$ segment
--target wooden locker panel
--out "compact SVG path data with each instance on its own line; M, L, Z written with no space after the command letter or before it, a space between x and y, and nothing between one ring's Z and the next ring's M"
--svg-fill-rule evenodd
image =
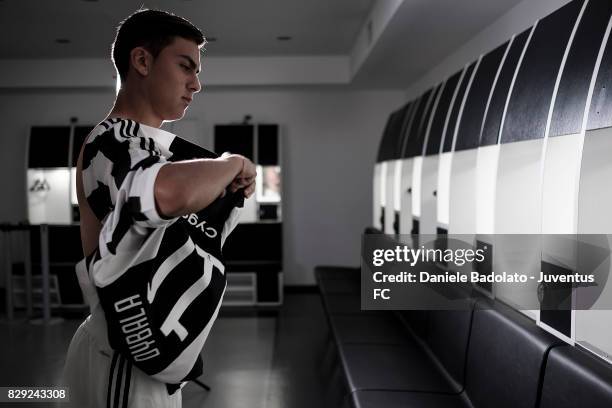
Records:
M612 88L612 40L609 36L605 49L599 70L592 98L587 126L587 130L592 130L606 128L612 126L612 94L610 91Z
M415 145L415 156L421 156L425 151L425 144L427 139L430 121L434 112L435 102L442 87L442 82L433 88L433 93L429 99L425 114L422 119L421 125L417 134L417 141Z
M430 89L421 96L418 108L416 112L407 136L408 137L408 141L406 145L406 150L404 154L404 158L419 156L422 154L422 148L424 140L424 134L420 130L423 126L421 125L425 122L426 110L429 106L429 102L434 89Z
M388 160L393 160L401 158L401 149L403 144L403 140L405 136L404 128L406 121L407 114L410 108L410 103L406 103L401 109L397 111L397 115L394 120L391 124L391 136L390 149L388 157Z
M264 166L275 166L280 165L279 158L279 126L275 124L260 124L258 127L257 146L258 146L257 152L258 152L257 164Z
M446 132L444 136L443 148L443 152L448 152L452 151L456 126L458 117L468 84L476 64L476 62L472 62L466 70L458 90L450 115Z
M612 2L595 0L588 3L581 19L568 55L557 93L549 135L555 136L579 133L581 129L588 91L598 54L612 11Z
M278 222L267 222L263 223L244 223L238 224L233 232L228 236L223 249L223 254L226 261L230 262L237 261L258 263L256 261L278 262L282 262L282 223Z
M388 136L391 122L396 112L392 112L387 119L379 144L377 156L377 164L385 160L386 151L385 150Z
M395 145L397 140L396 141L398 122L400 121L401 109L398 109L392 113L389 119L388 125L385 129L385 134L384 132L381 148L381 161L387 161L392 159Z
M518 72L507 109L501 137L501 143L508 143L541 138L545 136L546 125L555 84L560 67L569 39L582 5L582 1L573 1L541 20L535 28Z
M425 108L426 99L423 94L413 101L409 119L404 130L404 136L402 149L400 158L409 158L408 154L410 147L410 143L412 143L412 139L416 134L415 127L417 127L420 122L423 112Z
M85 125L83 126L76 126L74 130L74 136L72 150L72 167L76 167L77 162L80 151L83 144L86 138L95 126L91 125Z
M404 155L407 148L408 141L410 136L409 131L416 115L415 114L417 110L419 101L418 99L409 102L410 106L407 107L405 119L402 129L401 142L400 149L400 153L397 159L403 159Z
M461 75L461 70L450 77L444 85L433 120L426 151L426 155L437 154L440 152L440 145L443 139L444 127L448 115L451 102Z
M508 94L516 68L527 39L531 30L531 27L515 37L511 44L500 72L488 106L487 114L484 119L483 128L480 141L480 146L494 145L498 143L501 122Z
M30 133L28 161L28 168L64 168L69 167L69 156L70 126L33 126Z
M508 44L508 41L484 56L481 61L476 72L467 97L458 131L457 140L455 151L476 148L479 144L482 125L488 99L500 64Z
M253 135L254 129L253 125L241 125L215 125L214 130L214 141L215 151L219 154L227 151L233 153L242 155L254 161L254 146Z

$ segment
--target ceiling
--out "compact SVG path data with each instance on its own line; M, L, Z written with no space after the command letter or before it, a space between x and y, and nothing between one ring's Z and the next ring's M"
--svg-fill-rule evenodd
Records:
M337 56L350 57L360 32L370 19L376 0L113 0L63 0L59 1L37 0L0 0L0 59L107 58L117 23L141 6L164 9L188 18L204 32L205 36L217 38L206 46L206 55L213 57L304 57ZM406 87L426 70L489 25L521 0L404 0L363 63L356 71L353 80L360 85L382 87ZM278 41L277 36L291 36L290 41ZM69 43L58 43L57 39L66 39ZM377 0L382 2L399 0Z
M0 0L0 58L54 58L77 57L105 57L113 40L117 23L142 6L170 11L188 19L202 30L206 36L218 39L206 46L207 54L213 56L327 55L348 54L358 32L374 2L370 0L160 0L59 0L22 0L16 1ZM70 44L57 44L57 38L70 39ZM292 36L291 41L278 41L277 36Z

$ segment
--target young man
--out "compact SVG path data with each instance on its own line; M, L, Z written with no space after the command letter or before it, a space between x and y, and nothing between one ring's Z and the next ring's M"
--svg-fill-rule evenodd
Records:
M201 349L219 310L225 287L221 247L237 221L237 207L255 191L255 165L242 156L227 154L219 157L159 128L163 122L181 119L194 96L199 91L200 47L205 43L202 33L186 20L163 11L143 10L135 13L119 25L111 56L122 82L115 104L107 118L94 129L83 146L77 164L77 193L81 218L81 236L85 259L77 265L77 274L85 297L91 307L91 314L75 333L68 352L64 372L64 384L68 386L71 407L181 407L181 384L202 374Z

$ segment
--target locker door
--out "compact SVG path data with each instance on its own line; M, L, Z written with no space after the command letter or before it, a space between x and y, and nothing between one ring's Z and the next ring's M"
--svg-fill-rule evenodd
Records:
M516 67L522 53L531 29L529 29L511 39L508 44L493 83L492 89L487 102L477 154L476 163L476 245L480 248L487 248L488 259L486 263L491 268L478 269L479 274L489 274L493 269L493 258L496 253L494 242L495 206L495 191L500 148L499 141L499 135L503 113ZM493 284L477 286L493 297Z
M577 232L577 210L582 147L584 140L585 113L587 101L592 93L591 84L598 56L612 10L612 4L607 2L588 1L584 6L564 63L557 90L554 96L554 104L545 151L542 187L542 234L569 234L567 235L544 235L542 245L542 270L549 270L556 274L563 273L572 273L578 271L577 258L577 242L573 234ZM541 308L539 322L541 326L569 341L573 341L572 285L548 284L543 287L543 299L559 298L554 304L549 302ZM554 306L560 306L559 310L547 310Z
M518 64L502 124L495 202L495 234L539 234L541 230L543 150L552 98L560 69L568 44L583 2L573 1L535 24L530 35L522 59ZM494 270L521 273L535 277L539 276L541 268L541 241L537 235L524 236L520 239L499 235L496 244L497 250L494 256ZM537 320L539 311L533 309L537 301L537 279L529 279L526 284L500 283L495 286L495 295Z
M382 208L384 207L384 190L385 184L383 179L386 177L386 171L383 171L383 167L387 167L382 163L386 160L387 152L388 137L390 130L390 124L396 112L392 112L387 120L379 145L376 164L374 168L373 187L373 220L372 224L376 229L383 230L384 226L384 216Z
M495 217L495 190L500 149L499 142L500 127L505 106L516 68L531 30L531 28L511 38L505 50L488 99L484 117L477 155L476 168L476 226L477 240L483 247L487 246L493 255L495 251L493 241Z
M418 127L426 105L426 98L420 97L413 102L413 109L411 113L410 118L406 125L404 143L402 150L401 160L401 180L399 192L400 192L400 227L400 234L410 234L412 229L412 211L413 157L408 155L417 133L414 129Z
M610 31L612 27L612 19L609 19L605 34L602 48L598 57L598 70L590 104L582 153L578 200L578 234L599 234L597 235L579 235L578 251L578 270L586 272L595 271L597 287L578 287L575 294L577 307L575 312L574 337L577 343L612 362L612 330L609 323L612 318L612 310L610 299L612 299L612 285L609 276L612 271L612 265L610 259L610 248L612 248L612 218L610 211L612 200L612 190L609 185L612 174L612 164L610 159L612 152L612 107L609 90L612 86L612 41L610 41ZM579 310L584 307L591 310Z
M31 128L28 143L28 161L26 173L28 210L28 221L33 224L72 224L72 211L70 199L70 150L71 128L67 126L37 126Z
M503 58L508 47L507 42L489 53L483 56L475 72L473 82L468 93L457 135L451 168L448 218L438 217L441 225L445 220L448 225L449 234L475 234L477 213L476 209L477 165L478 147L482 129L482 125L487 103ZM444 210L439 212L444 215Z
M421 96L418 108L412 121L404 154L404 159L409 159L413 164L407 166L403 166L404 177L409 171L410 179L410 184L406 190L410 196L410 212L406 218L402 211L401 219L407 218L410 228L410 233L418 233L418 227L420 211L421 167L425 132L428 121L427 121L435 95L434 89L430 89Z
M411 105L408 103L397 112L390 124L389 149L386 171L385 202L385 219L384 232L388 234L396 234L396 228L395 223L396 215L396 198L398 185L397 184L400 180L397 173L400 162L403 135L403 131L406 120L407 113Z
M439 84L434 92L435 96L428 115L427 126L425 131L424 154L422 155L421 174L421 199L420 234L436 234L437 187L438 167L440 138L438 134L432 135L431 130L437 107L439 103L441 92L444 84Z
M381 209L381 193L382 163L377 162L374 167L373 182L373 199L372 203L373 207L373 212L372 223L373 227L379 230L382 230L382 225L381 218L382 214Z
M402 210L410 200L410 196L408 195L406 190L410 184L410 180L411 174L406 175L409 171L405 170L407 160L403 159L409 136L409 130L412 125L418 105L418 100L410 102L406 115L402 129L401 144L399 151L399 155L395 165L394 182L394 231L399 234L406 234L410 231L405 232L403 225L405 224L404 218L410 219L410 217L402 217Z
M451 149L442 153L440 158L439 197L438 195L440 213L438 217L439 226L452 232L451 221L451 211L459 217L470 217L469 213L465 212L467 209L461 206L461 201L456 201L456 196L467 197L463 194L469 194L469 190L463 193L458 193L462 187L462 177L464 173L456 171L462 168L462 164L465 160L465 153L456 151L456 146L461 144L461 139L459 131L463 113L474 75L478 67L479 61L475 61L468 66L463 72L456 93L453 97L453 100L445 126L445 130L444 139L450 141ZM473 202L473 197L468 197L469 202ZM461 216L456 213L461 211Z

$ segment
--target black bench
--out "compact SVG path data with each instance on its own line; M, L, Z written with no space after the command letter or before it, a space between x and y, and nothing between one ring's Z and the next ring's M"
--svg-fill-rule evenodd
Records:
M470 302L472 307L462 311L364 311L360 309L359 268L338 268L329 266L316 268L316 276L330 329L330 340L335 350L334 388L338 386L339 400L346 407L472 407L567 408L577 406L612 407L612 366L576 347L571 347L543 330L521 313L499 302L481 299Z
M455 330L462 331L466 327L465 318L456 318L460 311L433 311L429 312L430 326L428 333L429 350L433 353L432 363L437 363L435 369L427 368L425 362L401 368L405 372L413 370L412 377L436 370L447 375L447 389L431 387L431 383L421 384L414 383L408 388L409 380L402 384L391 382L391 386L371 388L362 387L352 391L351 404L355 407L479 407L537 407L541 383L541 375L545 366L547 354L553 347L561 345L561 341L541 329L523 315L501 304L478 301L475 305L467 335L451 333ZM396 377L397 372L387 371L384 377ZM435 333L441 327L441 332ZM396 358L402 358L400 353Z
M552 349L548 356L542 390L540 408L570 408L574 407L605 408L612 407L612 370L609 364L590 354L576 347L565 346Z

